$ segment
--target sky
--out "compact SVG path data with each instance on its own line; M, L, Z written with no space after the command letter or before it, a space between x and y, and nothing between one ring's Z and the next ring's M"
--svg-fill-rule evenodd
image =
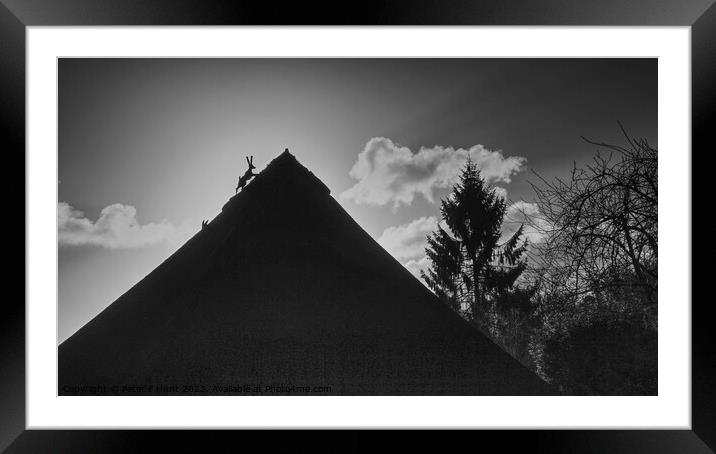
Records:
M440 199L447 195L468 155L477 163L487 181L506 197L512 210L536 210L530 182L536 181L533 171L550 178L568 175L573 163L586 164L597 149L580 138L619 144L625 142L616 121L620 121L631 136L642 137L657 147L657 59L64 59L59 60L58 214L59 282L59 344L149 273L201 227L201 220L213 218L233 193L239 176L246 170L245 156L252 155L258 172L286 148L330 188L332 195L367 232L416 275L427 263L424 254L425 236L438 225Z

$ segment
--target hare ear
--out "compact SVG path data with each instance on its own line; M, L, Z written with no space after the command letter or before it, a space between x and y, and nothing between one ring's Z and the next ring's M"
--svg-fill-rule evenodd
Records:
M252 163L249 161L249 157L246 157L246 160L249 165Z
M253 164L253 156L251 156L250 159L250 163Z

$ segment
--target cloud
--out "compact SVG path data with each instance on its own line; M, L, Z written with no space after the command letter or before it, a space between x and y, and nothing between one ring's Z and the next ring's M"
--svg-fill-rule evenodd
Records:
M524 224L523 233L523 238L527 238L531 244L535 244L544 240L545 235L545 231L549 229L550 223L543 218L540 212L537 204L523 201L519 201L513 203L507 207L502 227L502 234L501 241L505 240L515 233L521 224Z
M426 256L421 257L423 258L417 259L409 260L402 265L412 274L423 282L421 276L421 271L426 271L430 266L430 259Z
M61 201L58 205L58 241L61 246L80 246L85 245L98 246L110 249L136 248L164 243L173 246L187 239L191 232L190 223L185 223L178 227L167 221L156 223L140 224L137 219L137 211L133 206L116 203L103 208L98 219L94 222L86 217L83 212L74 208L67 203Z
M436 218L432 217L424 217L414 220L407 224L396 226L392 226L385 229L378 240L379 244L398 260L412 259L424 256L424 250L427 244L426 236L437 229L438 222Z
M409 271L418 278L420 278L420 272L427 269L430 264L429 260L425 254L425 248L427 245L427 236L438 228L438 220L432 216L430 217L422 217L414 220L407 224L396 226L392 226L385 229L377 241Z
M350 170L349 175L358 181L355 185L342 193L340 198L352 200L357 204L378 205L392 204L395 208L401 205L411 205L417 193L430 202L435 202L435 190L452 186L458 177L461 168L469 156L479 167L483 176L488 183L502 182L509 183L513 175L521 170L526 159L522 157L505 157L500 150L490 150L481 145L475 145L468 149L437 146L429 148L422 146L416 154L408 148L402 146L385 137L377 137L369 140L358 156L358 160Z
M496 195L504 200L507 200L507 190L504 188L495 186L492 188L496 191L495 192Z

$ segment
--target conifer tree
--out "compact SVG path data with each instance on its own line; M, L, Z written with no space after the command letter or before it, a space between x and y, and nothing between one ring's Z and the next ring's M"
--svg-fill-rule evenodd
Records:
M505 201L483 179L476 164L468 159L455 186L449 196L441 202L441 213L446 229L441 225L428 238L426 253L432 264L427 271L422 273L422 278L435 293L455 309L467 306L471 318L484 321L497 297L507 294L526 267L526 261L522 258L527 246L527 241L520 241L523 231L523 225L507 240L500 244L501 228L506 209Z

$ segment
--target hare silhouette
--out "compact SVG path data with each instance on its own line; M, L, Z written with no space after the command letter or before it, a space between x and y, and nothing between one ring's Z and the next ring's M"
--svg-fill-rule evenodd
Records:
M237 194L239 189L243 189L251 178L255 177L257 174L253 173L253 169L257 168L253 164L253 156L251 156L246 158L249 168L239 179L235 192Z

